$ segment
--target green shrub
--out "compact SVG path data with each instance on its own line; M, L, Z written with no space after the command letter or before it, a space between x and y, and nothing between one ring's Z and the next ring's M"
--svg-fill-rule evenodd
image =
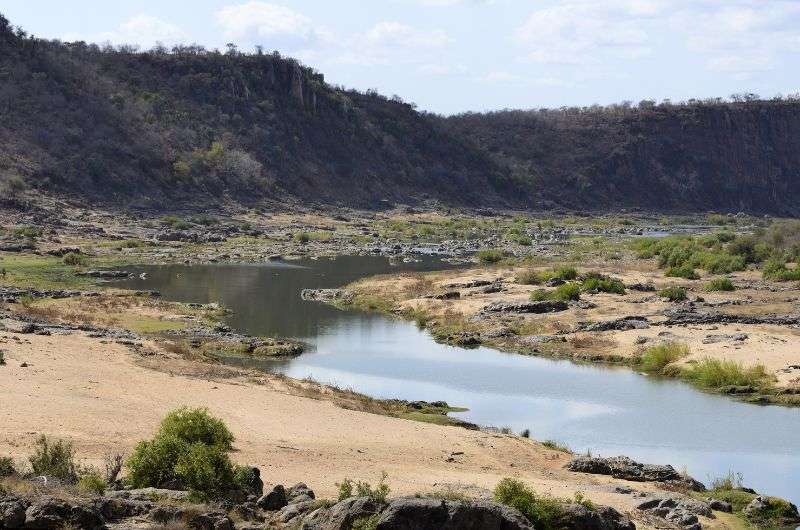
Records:
M85 266L88 262L87 258L83 255L75 252L69 252L63 256L62 260L65 265L74 266Z
M368 497L380 503L384 503L390 492L390 488L386 482L388 476L386 472L382 472L381 477L379 481L374 488L367 482L359 481L355 482L346 477L341 483L336 484L339 490L338 497L340 501L354 496L361 497Z
M724 291L726 292L735 291L736 289L732 282L729 278L715 278L705 285L705 290L711 292L717 292Z
M69 483L74 483L77 479L76 466L74 460L74 450L70 441L58 440L51 442L45 435L41 435L36 442L33 454L29 457L29 461L34 474L45 476L54 477Z
M375 530L380 519L381 515L379 514L375 514L365 517L360 517L353 521L351 528L351 530Z
M190 489L198 499L212 498L236 487L234 468L227 453L232 450L234 437L222 421L211 416L206 409L181 408L170 413L163 420L153 440L139 442L125 465L128 469L128 482L134 487L161 487L177 482Z
M550 449L570 454L574 453L567 445L561 442L554 440L546 440L542 442L543 446Z
M476 255L480 263L489 264L497 263L501 261L505 256L504 252L500 250L494 249L485 249L477 251Z
M564 514L563 502L553 497L536 494L521 482L510 478L503 478L494 489L494 500L518 510L528 519L537 530L558 530L561 526L561 521Z
M175 474L183 486L191 492L195 498L204 499L218 497L235 486L233 466L227 454L220 446L208 445L201 443L193 443L188 448L180 454L174 468Z
M687 345L675 342L668 342L647 348L639 359L638 366L642 371L659 374L664 374L667 366L672 363L688 355L690 350Z
M298 232L300 233L295 233L293 237L294 237L295 241L300 242L298 243L304 244L308 243L311 239L311 235L306 232Z
M788 269L785 261L775 258L771 258L765 262L762 268L762 274L764 278L776 281L796 281L800 280L800 268Z
M25 226L13 230L13 235L19 238L35 239L43 235L43 231L41 228L32 226Z
M582 287L583 291L594 291L618 294L625 294L626 291L624 283L621 281L608 278L600 278L593 277L585 279L582 283Z
M203 408L194 409L183 407L169 413L161 422L159 434L167 436L174 436L189 444L199 443L207 445L217 446L224 451L229 451L233 449L234 437L223 421L210 415L207 409Z
M668 268L666 272L665 271L665 276L670 277L678 277L686 279L693 280L699 279L699 276L691 265L685 264L684 265L676 266Z
M674 302L679 301L683 301L687 299L687 293L685 289L681 287L677 286L671 286L666 288L659 291L658 295L663 298L666 298L670 301Z
M518 273L516 277L517 282L521 284L532 285L538 285L553 279L557 279L563 281L568 281L576 279L578 274L574 267L566 266L554 269L542 271L529 270Z
M574 283L566 283L559 286L553 290L539 289L534 290L530 295L530 300L535 301L553 300L572 301L580 300L580 295L581 289L579 285Z
M255 468L248 466L235 466L234 471L233 480L239 489L259 496L262 492L263 485L260 478Z
M772 378L763 366L744 367L735 361L705 358L684 372L684 377L688 380L701 387L711 389L717 389L729 386L747 386L757 388L768 386Z
M0 478L4 477L15 476L17 472L12 458L8 457L0 457Z
M77 485L78 489L87 493L90 493L98 495L104 495L107 485L104 479L96 472L90 472L80 476Z

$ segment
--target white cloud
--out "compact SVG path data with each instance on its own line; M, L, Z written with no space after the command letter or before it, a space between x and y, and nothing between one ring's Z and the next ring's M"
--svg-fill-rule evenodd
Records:
M242 4L225 6L216 13L217 22L221 27L226 38L250 43L263 44L269 47L306 45L318 41L326 41L331 40L330 32L314 23L310 18L285 6L258 1L253 1Z
M400 48L415 48L419 49L430 48L438 48L448 44L452 41L443 30L424 31L396 22L380 22L367 31L363 37L363 41L371 46L382 46Z
M336 63L369 66L389 64L431 64L432 55L436 55L453 42L446 32L438 29L430 30L423 30L393 21L384 21L376 24L367 30L339 43L340 47L333 56L332 61Z
M458 64L453 65L447 64L430 63L421 65L418 69L419 72L426 75L435 76L446 76L463 75L468 73L468 69L466 66Z
M156 17L144 14L140 14L133 17L124 22L115 30L92 35L83 35L72 33L65 35L63 39L67 41L84 40L98 43L109 42L115 44L135 44L147 49L159 42L168 45L188 42L188 35L177 26Z
M623 58L641 57L650 53L647 33L638 22L638 17L651 16L660 11L659 2L644 0L615 0L607 3L593 2L582 0L572 0L534 11L516 32L515 37L517 42L527 49L527 57L530 61L545 63L575 64L600 59L600 55L610 55Z

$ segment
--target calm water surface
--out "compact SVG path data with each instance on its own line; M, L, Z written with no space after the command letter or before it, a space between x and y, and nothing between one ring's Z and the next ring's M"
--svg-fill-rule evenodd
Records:
M433 270L444 266L433 258L410 264L390 264L387 259L376 257L343 257L287 264L271 263L260 265L151 266L129 269L148 273L147 279L125 281L130 287L160 290L166 299L204 303L218 300L234 310L227 322L243 333L300 338L312 345L312 351L292 360L278 361L241 360L241 364L353 388L375 397L447 401L470 409L455 415L483 425L508 426L517 431L529 428L536 439L555 439L566 443L576 451L608 456L624 454L646 462L670 463L704 481L732 470L744 474L746 484L760 491L800 502L800 409L754 406L703 393L679 382L650 379L623 368L615 369L502 353L487 348L465 349L440 345L413 324L374 315L340 311L325 305L301 300L299 294L302 288L337 287L363 276L398 270Z

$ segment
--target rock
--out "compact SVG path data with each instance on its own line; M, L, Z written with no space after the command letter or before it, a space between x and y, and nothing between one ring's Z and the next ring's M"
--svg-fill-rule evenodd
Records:
M92 509L82 505L73 505L61 500L50 497L44 497L29 506L26 511L25 528L40 530L50 530L60 529L66 526L71 526L86 530L105 529L105 522L96 509Z
M131 277L131 273L124 271L102 270L89 270L91 271L80 272L76 272L76 276L81 276L97 278L104 279L119 279Z
M657 287L651 283L635 283L627 285L628 289L641 292L655 292Z
M711 344L715 343L728 341L735 342L742 342L748 339L748 335L745 333L736 333L734 334L711 334L706 336L702 341L703 344Z
M11 497L5 497L0 502L0 528L4 528L8 529L15 528L21 528L25 522L26 518L26 510L29 506L24 500Z
M257 503L260 508L269 511L276 511L288 505L288 501L285 488L281 485L277 485L269 492L258 499Z
M568 341L565 337L556 335L530 335L528 336L524 336L519 339L519 342L523 344L534 345L542 344L547 343L564 343Z
M381 514L376 526L376 530L533 530L533 526L519 511L503 505L486 501L449 501L430 498L405 497L393 500Z
M646 329L650 327L648 319L642 316L627 316L622 318L591 324L584 324L578 327L579 330L592 332L603 331L623 331L635 329Z
M761 496L757 496L742 511L743 515L753 522L761 522L765 525L782 527L800 523L800 515L796 506L788 501L772 497Z
M385 505L367 497L353 497L341 501L329 508L320 508L307 515L303 520L301 526L301 530L350 530L354 522L360 519L370 517L379 513Z
M153 499L162 498L178 501L187 501L190 495L188 491L156 488L149 487L137 489L113 491L107 493L106 496L110 498L118 498L142 501L152 501Z
M581 504L571 503L564 506L564 514L560 526L564 528L584 530L635 530L635 525L631 522L629 518L610 507L604 506L599 506L594 509L590 509Z
M315 499L315 493L308 486L303 483L299 483L286 490L286 497L289 504L294 504L304 502Z
M115 521L132 517L141 516L149 513L153 508L153 503L146 501L132 500L119 497L114 498L104 497L95 501L95 506L104 519L108 521Z
M36 332L37 331L37 327L35 324L31 323L26 323L24 324L23 324L19 331L19 333L24 334L32 334Z
M664 465L642 464L624 456L606 458L598 457L579 456L568 463L566 467L571 471L595 474L610 475L616 478L627 480L643 482L657 482L686 487L695 491L705 491L703 484L691 477L680 474L671 465Z
M308 500L304 501L291 503L277 512L276 519L282 523L287 524L305 515L318 507L315 500Z
M569 308L568 303L560 300L546 300L544 301L525 302L519 303L495 302L487 305L481 309L481 313L526 313L539 314L564 311Z
M335 302L348 303L352 302L354 294L350 291L345 289L303 289L301 292L301 297L303 300L324 302L328 303Z
M710 497L709 502L709 506L712 510L727 513L732 513L733 509L732 510L732 505L728 502L716 499L711 499Z
M71 253L76 254L81 254L80 248L76 247L60 247L62 248L52 249L48 251L47 250L47 254L52 256L61 257Z
M0 251L9 252L20 252L33 250L36 248L32 242L23 242L21 243L0 243Z

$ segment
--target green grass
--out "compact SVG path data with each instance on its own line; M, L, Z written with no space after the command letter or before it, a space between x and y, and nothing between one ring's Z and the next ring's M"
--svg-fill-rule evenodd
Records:
M685 289L681 287L677 286L671 286L666 288L659 291L658 294L660 297L665 298L672 302L683 301L687 299L687 293Z
M565 501L551 496L538 494L521 482L510 478L504 478L495 487L493 495L495 501L517 509L531 522L532 526L538 530L557 530L561 528L563 523Z
M647 348L641 356L638 362L638 368L643 371L661 375L666 375L665 370L667 366L689 354L689 349L687 345L675 342L669 342Z
M572 283L564 283L553 290L537 289L531 293L530 298L533 301L557 300L566 301L576 301L580 299L581 288L578 284Z
M616 294L625 294L626 290L624 283L621 281L603 277L589 277L582 282L581 287L584 292L591 291L595 291Z
M543 271L528 270L520 272L516 276L516 281L521 284L530 285L538 285L554 279L565 281L575 280L579 274L574 267L568 266L560 267Z
M75 267L64 264L61 258L49 256L40 256L21 254L11 255L7 254L0 257L0 284L9 286L28 287L43 289L78 289L96 286L95 280L89 278L77 276Z
M762 274L765 279L777 281L796 281L800 280L800 268L789 269L786 264L786 262L778 259L770 259L765 262L762 269Z
M762 364L751 367L746 367L734 361L705 358L683 372L683 377L697 386L708 389L720 389L731 386L762 388L769 387L773 379Z
M704 287L706 291L713 292L729 292L737 290L729 278L716 278L708 282Z
M676 266L668 268L665 273L665 276L670 277L678 277L686 279L693 280L699 279L699 276L691 265L685 264L684 265Z
M485 249L477 251L476 255L480 263L487 264L492 264L500 262L505 256L504 252L500 250L494 249Z
M563 443L556 440L546 440L542 442L543 446L550 449L570 454L574 454L570 447Z

